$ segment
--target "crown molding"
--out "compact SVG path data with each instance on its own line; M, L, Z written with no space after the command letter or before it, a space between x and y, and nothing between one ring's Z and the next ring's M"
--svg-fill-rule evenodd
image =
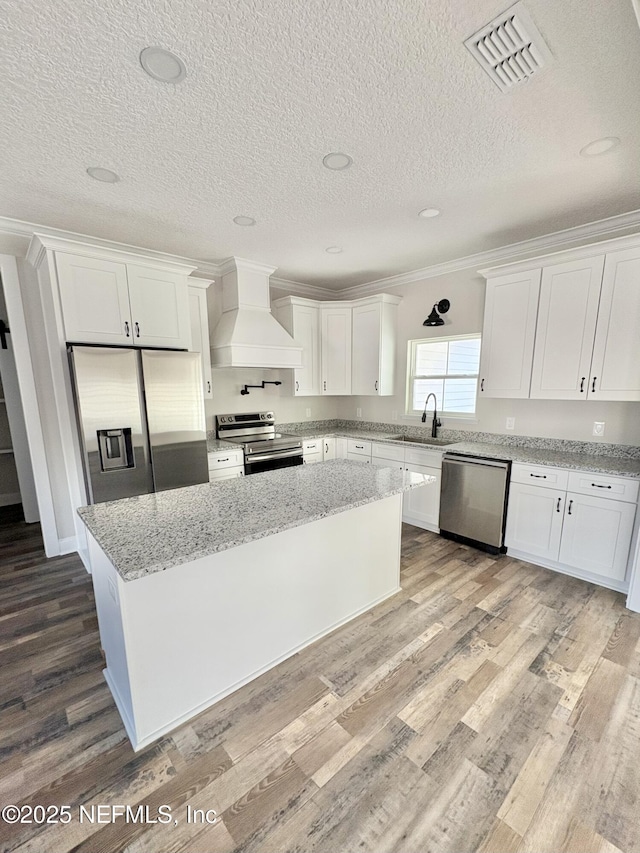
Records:
M625 235L621 233L640 227L640 209L474 254L432 265L423 268L341 289L336 289L270 276L270 287L285 291L290 294L320 300L345 300L371 295L397 287L464 270L495 266L519 261L530 255L545 254L573 247L575 243L583 241L598 241ZM89 244L111 250L145 255L160 262L195 265L194 277L203 276L219 280L223 270L233 259L227 259L221 263L202 261L94 237L88 235L0 216L0 233L31 239L35 233ZM634 0L634 7L640 16L640 0Z
M343 291L338 291L315 285L280 278L272 276L270 279L270 287L273 288L286 291L288 295L292 295L312 299L322 300L341 299Z
M353 286L339 291L340 298L356 298L412 283L472 268L477 271L482 267L487 267L515 262L531 254L544 254L572 247L576 242L612 238L625 235L618 233L640 227L640 210L632 211L526 240L397 275Z

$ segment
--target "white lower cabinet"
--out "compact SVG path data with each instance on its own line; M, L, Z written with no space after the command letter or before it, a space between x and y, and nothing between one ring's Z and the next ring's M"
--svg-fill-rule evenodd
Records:
M322 439L323 455L323 460L333 459L337 458L336 451L336 443L337 439L333 436L329 436Z
M509 554L617 589L624 589L634 524L639 482L625 478L585 472L567 472L560 469L514 464L510 486L505 541ZM531 484L530 477L536 477L536 485Z
M554 489L517 483L512 483L510 488L505 541L508 547L542 558L554 561L558 560L564 513L565 493Z
M403 522L432 531L439 532L439 516L441 477L441 469L418 464L409 461L405 466L405 471L437 477L436 482L432 484L405 492L403 499Z
M208 453L209 480L210 482L244 476L244 455L242 450L238 448L233 448L229 450L213 451Z
M335 458L340 459L346 459L348 451L348 439L341 437L336 437L335 442Z
M323 441L319 437L318 439L304 440L302 444L303 450L303 464L310 464L323 461Z
M560 563L614 580L623 581L625 577L636 509L634 504L603 498L587 496L569 492L567 496L567 503L559 557Z

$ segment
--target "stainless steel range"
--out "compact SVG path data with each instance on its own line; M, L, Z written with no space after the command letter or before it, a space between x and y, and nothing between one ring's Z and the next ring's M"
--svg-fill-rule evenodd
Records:
M278 433L275 426L275 417L273 411L244 414L228 414L216 416L216 433L218 438L243 446L244 452L245 474L252 474L270 470L302 464L303 460L302 440L297 436Z

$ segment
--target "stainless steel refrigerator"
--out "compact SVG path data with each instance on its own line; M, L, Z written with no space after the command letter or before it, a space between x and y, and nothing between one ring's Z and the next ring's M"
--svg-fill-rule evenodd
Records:
M206 432L200 354L178 351L70 345L68 351L88 499L90 504L208 482Z

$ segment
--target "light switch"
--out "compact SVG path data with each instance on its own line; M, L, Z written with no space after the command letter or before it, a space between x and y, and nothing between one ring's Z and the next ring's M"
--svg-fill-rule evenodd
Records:
M306 416L307 418L311 418L311 408L306 408Z
M594 422L593 427L593 436L604 436L605 432L605 422Z
M515 426L515 418L513 417L507 417L506 420L506 429L509 430L514 430Z
M356 412L356 416L357 418L361 418L362 416L362 409L359 407L357 407Z

